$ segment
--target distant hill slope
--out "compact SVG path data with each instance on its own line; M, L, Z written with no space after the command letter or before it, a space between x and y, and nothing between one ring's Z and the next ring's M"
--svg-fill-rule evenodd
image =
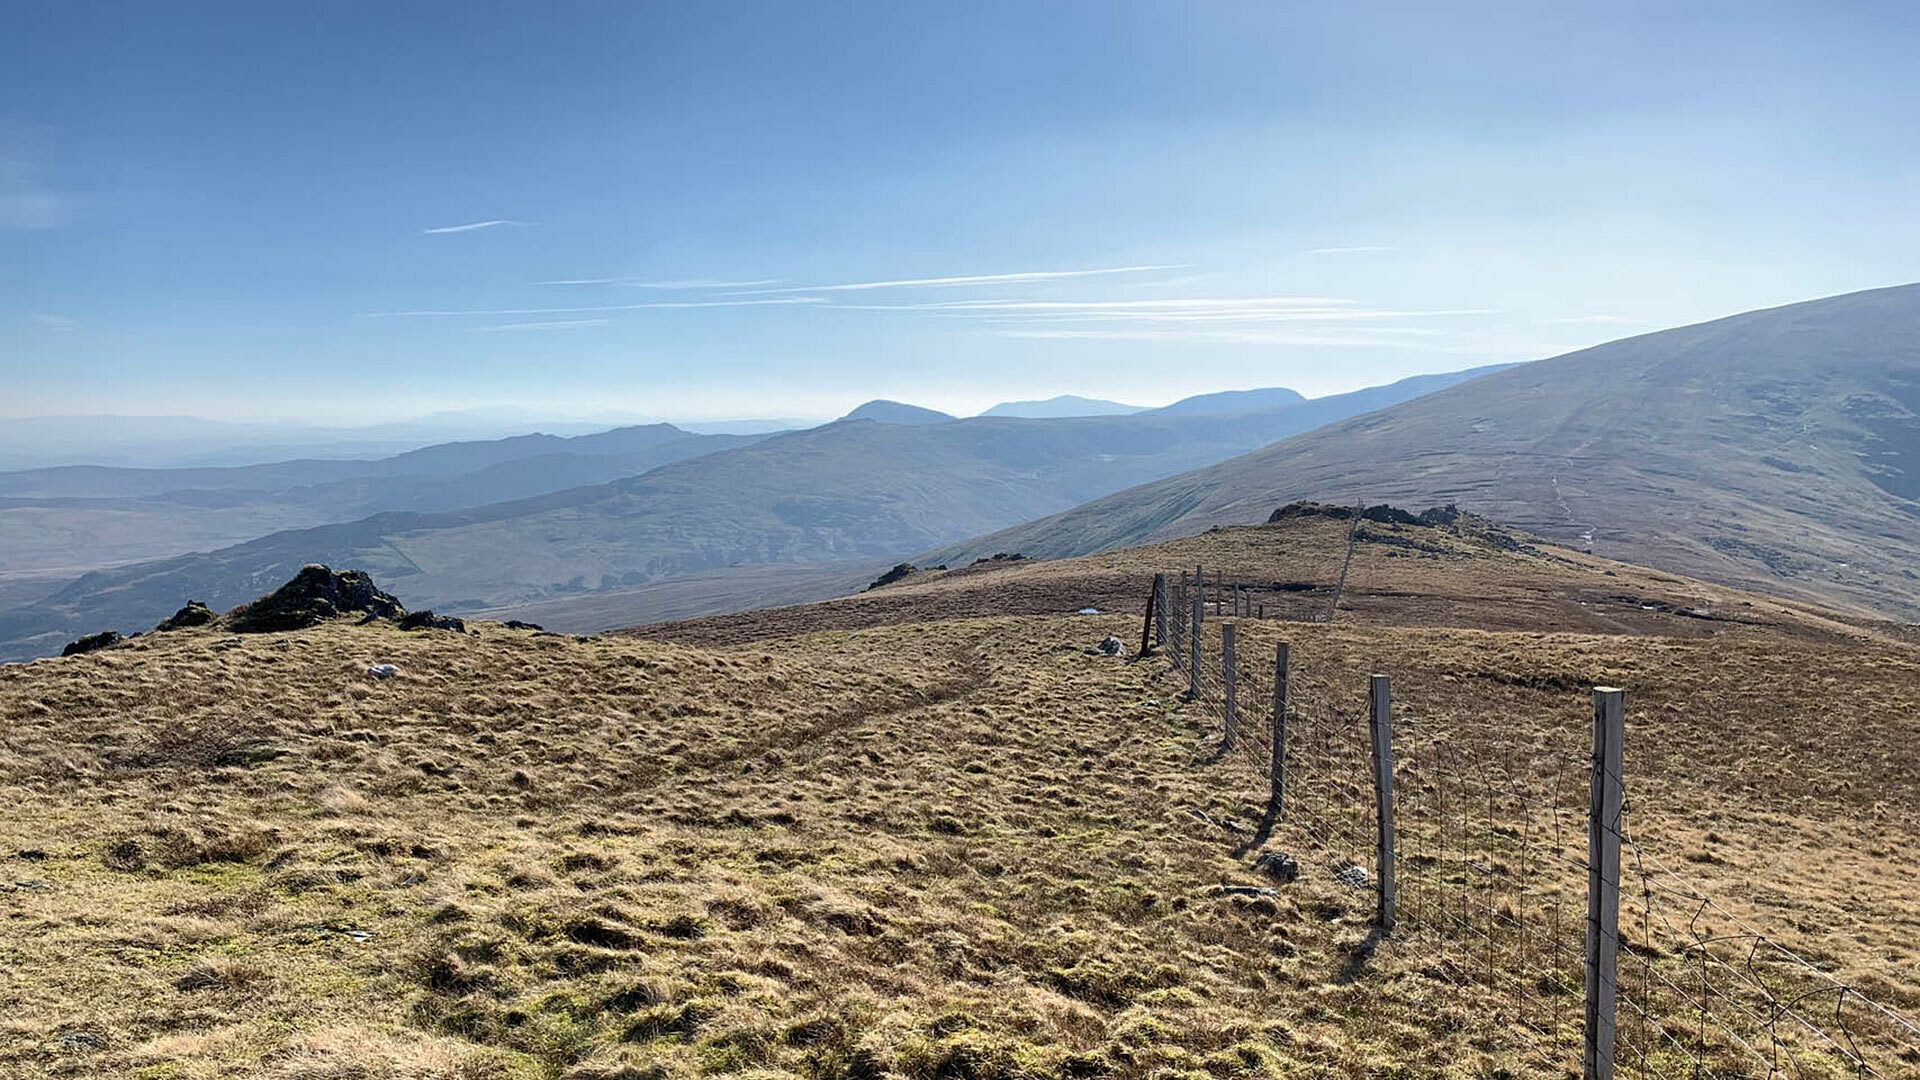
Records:
M1146 479L1175 474L1357 412L1377 408L1475 374L1462 372L1322 399L1289 408L1231 416L1127 416L1037 420L977 418L934 424L898 424L851 419L672 464L640 476L511 502L441 513L386 513L351 522L279 533L220 550L89 573L34 603L0 615L0 659L45 652L86 631L150 625L189 598L227 607L250 598L312 561L370 569L411 605L461 611L490 610L627 590L672 577L761 564L888 560L1056 512ZM608 625L645 621L651 613L638 608L621 618L607 612ZM754 594L746 593L738 607L754 607Z
M1104 400L1067 394L1041 400L1030 400L1003 402L988 409L979 415L991 417L1049 418L1113 415L1125 415L1145 411L1140 407Z
M1227 414L1299 404L1309 400L1291 388L1270 388L1220 392L1191 396L1154 411L1165 414Z
M944 423L956 419L952 415L923 407L882 399L875 399L859 406L840 419L845 420L871 420L890 424L911 425Z
M492 440L441 444L374 460L298 460L240 467L157 469L73 466L0 473L0 574L41 573L68 567L67 573L225 546L276 531L349 520L384 511L443 511L521 498L630 476L662 464L749 444L762 436L693 435L664 423L569 437L535 434Z
M1592 547L1598 553L1712 579L1915 618L1920 607L1920 286L1908 285L1817 300L1626 339L1507 371L1312 432L1210 467L1129 489L1058 515L937 551L916 561L958 560L1002 549L1058 557L1193 533L1218 524L1257 522L1282 503L1305 497L1423 505L1447 501L1562 542Z

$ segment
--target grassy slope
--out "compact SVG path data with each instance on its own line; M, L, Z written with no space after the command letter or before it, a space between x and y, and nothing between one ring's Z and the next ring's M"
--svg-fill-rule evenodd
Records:
M1280 580L1331 580L1344 547L1338 522L1213 533L1161 549L947 576L829 604L586 641L485 629L475 638L338 624L284 637L181 631L84 657L0 669L0 850L17 885L0 897L0 1074L23 1075L356 1077L801 1075L820 1078L1211 1075L1461 1076L1562 1067L1565 1054L1509 1029L1414 947L1366 952L1368 897L1331 881L1332 863L1288 823L1273 844L1300 853L1307 873L1272 902L1213 897L1215 883L1260 883L1217 822L1254 813L1261 795L1255 771L1197 760L1213 733L1159 661L1130 665L1081 652L1104 633L1137 634L1138 615L1062 616L1089 596L1140 597L1145 571L1198 562ZM1341 617L1331 625L1264 621L1242 627L1250 653L1291 638L1301 699L1357 702L1368 670L1390 670L1414 735L1496 720L1516 743L1580 744L1586 679L1620 680L1632 689L1629 759L1641 844L1689 867L1739 909L1909 1010L1920 1006L1920 915L1904 861L1920 823L1920 773L1905 751L1920 734L1920 650L1819 612L1584 557L1510 555L1458 539L1430 558L1382 542L1361 545ZM385 683L362 674L378 660L403 669Z
M937 551L916 561L949 563L1003 550L1054 558L1188 534L1216 525L1261 522L1273 508L1300 497L1424 506L1447 502L1566 543L1715 580L1914 618L1920 607L1920 324L1920 285L1824 299L1628 339L1495 374L1382 411L1335 424L1209 468L1130 489L1052 517Z

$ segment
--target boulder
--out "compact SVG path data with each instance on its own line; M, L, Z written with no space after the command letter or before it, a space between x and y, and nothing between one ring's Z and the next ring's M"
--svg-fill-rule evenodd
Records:
M399 629L406 631L425 629L445 630L464 633L466 629L464 621L457 617L436 615L431 609L401 614L396 623Z
M1268 851L1261 854L1254 862L1254 869L1281 883L1290 883L1298 879L1299 867L1296 860L1286 852Z
M544 628L539 624L518 620L508 620L502 624L506 629L530 631L542 631Z
M82 637L66 645L61 652L62 657L77 655L94 651L114 645L126 640L118 631L106 630L95 634Z
M396 598L378 589L367 572L355 570L335 571L324 565L309 564L278 590L236 609L229 617L230 629L240 633L283 632L308 628L347 613L361 613L376 618L396 618L405 614L405 608Z
M217 613L200 601L190 600L186 605L156 625L155 632L161 632L209 625L218 619Z

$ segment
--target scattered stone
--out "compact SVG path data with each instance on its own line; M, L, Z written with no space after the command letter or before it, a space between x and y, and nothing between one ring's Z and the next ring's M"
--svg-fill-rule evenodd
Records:
M196 600L190 600L187 604L170 616L158 623L153 629L157 632L164 632L187 628L210 625L217 620L218 614L205 604Z
M1297 861L1286 852L1268 851L1261 854L1254 863L1254 869L1283 884L1295 881L1299 875L1299 867Z
M1093 607L1085 607L1078 610L1076 614L1083 615L1096 615L1101 614L1100 609Z
M107 630L95 634L82 637L66 645L61 652L62 657L84 654L121 643L127 639L117 631Z
M507 620L503 625L506 629L543 632L545 628L539 624L518 620Z
M1278 891L1272 887L1252 886L1218 885L1213 890L1214 895L1224 897L1242 896L1247 897L1270 899L1278 897Z
M387 679L395 676L400 672L396 665L389 663L381 663L370 666L366 671L369 676L378 679Z
M20 849L15 856L21 860L33 862L41 862L46 860L47 856L45 850L34 848Z
M98 1051L105 1048L106 1040L101 1034L85 1031L63 1032L55 1038L55 1044L60 1051L71 1053L82 1053Z
M1357 889L1363 889L1370 888L1372 880L1370 874L1365 868L1355 864L1349 864L1336 871L1333 876L1336 882Z
M1122 656L1126 655L1126 645L1116 636L1109 635L1096 646L1088 651L1089 655L1098 655L1111 657Z
M358 570L335 571L321 564L309 564L276 591L236 609L229 617L230 629L240 633L280 632L305 629L340 615L357 612L393 619L405 614L405 608L396 598L378 589L369 574Z
M458 617L437 615L429 609L416 612L410 612L400 615L396 624L403 631L426 629L444 630L464 633L466 629L464 621Z

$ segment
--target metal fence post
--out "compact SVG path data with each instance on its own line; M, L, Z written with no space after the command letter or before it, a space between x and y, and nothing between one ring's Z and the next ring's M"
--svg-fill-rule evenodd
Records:
M1370 680L1370 732L1378 815L1377 860L1378 906L1378 925L1385 930L1393 930L1397 915L1397 890L1395 856L1395 839L1390 679L1385 674L1374 674Z
M1238 723L1236 654L1235 645L1235 623L1225 622L1221 626L1223 670L1223 690L1225 702L1225 733L1223 749L1231 750L1236 744Z
M1584 1076L1589 1080L1611 1080L1614 1074L1614 1050L1617 1021L1617 969L1621 831L1624 791L1622 776L1624 714L1624 690L1596 686L1594 693L1594 735L1589 832L1588 918L1586 944Z
M1284 813L1287 720L1290 692L1290 644L1283 641L1277 644L1273 672L1273 686L1270 781L1271 789L1270 800L1273 813L1277 816Z
M1197 592L1192 602L1189 642L1189 674L1190 678L1189 699L1196 700L1200 697L1201 675L1202 633L1204 617L1204 595Z

